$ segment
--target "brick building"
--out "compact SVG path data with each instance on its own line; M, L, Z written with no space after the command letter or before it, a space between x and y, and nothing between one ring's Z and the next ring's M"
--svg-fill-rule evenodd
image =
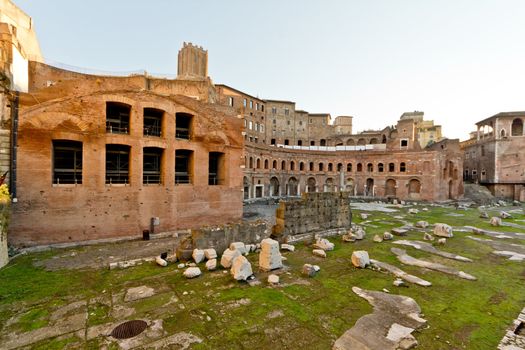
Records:
M42 63L30 18L15 11L19 21L0 24L3 33L1 66L8 83L1 99L2 123L4 140L0 140L0 165L11 173L10 187L13 194L12 219L9 238L12 244L26 245L134 236L146 229L162 232L234 221L242 217L242 199L282 196L296 196L306 192L349 191L355 195L420 200L442 200L462 196L462 157L457 140L444 140L422 149L419 134L422 119L406 117L383 129L353 133L353 116L338 116L333 120L329 113L311 113L296 109L295 102L259 98L226 85L214 85L208 75L208 52L200 47L185 42L179 53L177 79L154 77L144 73L123 76L82 73ZM5 9L13 11L10 0L2 0L0 16ZM17 26L25 26L26 32L16 30Z
M525 134L524 130L525 116L525 111L516 112L502 112L476 123L477 131L471 134L471 138L462 143L464 154L464 172L463 176L465 181L480 183L485 186L496 196L516 200L525 201Z

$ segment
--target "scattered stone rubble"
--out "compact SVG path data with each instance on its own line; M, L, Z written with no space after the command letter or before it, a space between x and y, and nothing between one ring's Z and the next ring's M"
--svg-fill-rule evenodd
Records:
M370 265L370 261L369 256L367 251L366 251L360 250L362 251L354 251L352 254L351 258L352 264L356 267L360 268L364 268L368 265Z
M231 269L231 274L235 280L240 281L246 281L249 277L253 275L253 271L250 263L245 256L239 254L233 261Z
M416 249L424 251L433 254L447 258L465 262L472 262L472 260L468 258L458 255L442 251L437 249L429 243L418 241L402 240L398 240L393 242L395 244L410 246Z
M356 294L365 299L374 307L373 313L364 316L357 320L356 324L342 335L334 344L333 350L358 350L377 349L386 350L409 349L417 345L417 341L411 334L415 329L419 329L426 324L426 320L420 317L421 310L417 303L411 298L399 295L393 295L381 292L369 291L356 287L351 288Z
M313 250L312 251L313 255L323 258L327 258L325 257L327 256L325 251L321 249L315 249Z
M452 228L452 227L446 224L442 223L436 223L434 226L434 235L441 237L449 238L453 237Z
M304 264L302 270L302 274L308 277L314 277L320 269L320 267L316 265L306 264Z
M239 250L227 248L223 253L220 264L226 269L231 268L234 259L240 255L242 254Z
M373 268L378 269L382 269L387 271L393 274L397 277L402 279L410 283L411 283L426 287L431 286L431 283L416 276L411 275L400 269L395 266L373 259L371 259L371 264Z
M314 243L313 248L318 249L320 249L326 251L331 251L333 250L335 246L334 243L333 243L326 239L322 238L320 238Z
M189 279L197 277L201 275L201 271L199 267L188 267L183 273L184 277L185 277Z
M396 255L399 261L404 264L409 265L416 266L433 270L457 276L464 279L471 280L476 280L476 277L473 276L462 271L458 271L453 268L438 263L434 263L418 259L408 255L405 250L396 248L391 248L392 253Z
M270 271L276 269L282 268L282 258L279 249L279 244L277 241L270 238L267 238L261 241L261 251L259 254L259 268L264 271Z

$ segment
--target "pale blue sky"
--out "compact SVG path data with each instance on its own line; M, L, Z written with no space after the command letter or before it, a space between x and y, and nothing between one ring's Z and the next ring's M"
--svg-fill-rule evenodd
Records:
M355 130L376 129L393 124L404 111L422 110L427 118L443 125L444 134L449 137L465 139L475 122L502 111L525 110L525 1L521 0L366 0L289 0L285 1L195 0L179 1L91 0L87 1L57 0L13 0L33 18L44 57L50 60L80 67L111 71L144 70L175 75L177 53L183 41L190 41L209 50L209 73L215 83L223 83L263 98L294 100L297 108L309 111L354 116Z

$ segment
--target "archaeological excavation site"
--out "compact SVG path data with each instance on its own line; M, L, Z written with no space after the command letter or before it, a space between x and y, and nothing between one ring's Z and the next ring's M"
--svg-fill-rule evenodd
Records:
M208 71L208 51L201 46L184 41L173 57L173 75L156 75L145 72L107 73L52 63L43 57L32 18L10 0L0 0L0 113L0 350L25 349L308 349L358 350L437 349L525 350L525 111L500 112L489 117L481 114L466 141L446 137L441 127L420 111L401 112L381 128L370 129L365 118L304 111L291 100L264 98L212 80Z

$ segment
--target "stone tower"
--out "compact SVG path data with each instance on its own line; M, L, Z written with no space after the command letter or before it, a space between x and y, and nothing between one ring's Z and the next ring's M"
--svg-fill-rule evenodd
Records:
M201 47L195 46L191 43L184 42L181 50L179 50L178 57L178 66L177 79L188 80L205 80L208 76L208 52Z

